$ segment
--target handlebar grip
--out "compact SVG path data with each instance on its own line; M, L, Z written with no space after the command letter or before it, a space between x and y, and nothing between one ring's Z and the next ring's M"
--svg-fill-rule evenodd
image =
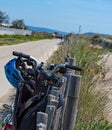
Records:
M73 69L73 70L82 71L82 68L78 66L76 66L66 65L66 68Z
M28 58L26 59L30 58L30 55L25 54L20 52L13 51L13 53L11 53L15 56L23 57L24 58Z

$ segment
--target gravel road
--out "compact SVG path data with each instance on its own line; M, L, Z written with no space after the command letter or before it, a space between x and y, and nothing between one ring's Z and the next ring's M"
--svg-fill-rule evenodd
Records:
M0 107L2 104L11 93L11 91L13 91L12 87L8 82L4 74L4 65L12 58L14 58L14 56L12 56L12 51L17 51L25 53L31 55L37 59L38 63L42 61L45 62L53 53L58 47L58 43L60 43L60 40L58 39L54 39L50 40L42 40L33 42L29 42L16 45L14 45L6 46L8 45L0 46Z

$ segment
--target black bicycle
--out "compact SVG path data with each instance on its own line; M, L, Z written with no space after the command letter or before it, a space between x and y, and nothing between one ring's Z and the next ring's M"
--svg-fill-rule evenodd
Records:
M70 82L72 82L72 70L81 71L81 67L75 66L73 64L73 59L71 59L68 55L65 59L65 63L63 64L49 64L46 67L42 61L39 65L36 60L36 59L29 55L14 51L13 54L17 59L16 64L16 68L20 71L24 81L19 82L16 94L14 106L13 121L13 130L61 130L65 130L64 125L63 127L64 122L64 118L66 110L68 97L69 93Z

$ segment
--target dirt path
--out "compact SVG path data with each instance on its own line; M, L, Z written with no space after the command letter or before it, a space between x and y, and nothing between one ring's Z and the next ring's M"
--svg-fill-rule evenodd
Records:
M102 60L101 59L100 64L102 63L104 66L99 76L100 77L100 81L99 79L97 86L98 84L98 88L100 88L100 91L104 91L107 95L108 99L108 103L107 103L106 107L105 111L106 109L106 115L105 115L107 120L112 124L112 52L110 52L105 55L104 56Z
M58 39L54 39L52 40L42 40L33 42L29 42L16 45L6 46L0 46L0 107L1 107L3 103L7 101L7 98L11 95L13 91L15 91L12 87L8 82L4 74L4 66L12 57L13 59L12 52L13 51L17 51L25 53L31 55L36 58L38 62L42 62L41 61L45 62L52 54L58 47L58 43L60 43L60 40Z

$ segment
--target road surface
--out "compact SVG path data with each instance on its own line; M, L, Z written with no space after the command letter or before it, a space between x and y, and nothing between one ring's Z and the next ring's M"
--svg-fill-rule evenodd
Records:
M33 42L29 42L20 44L7 46L8 45L0 46L0 107L2 104L11 93L12 90L13 92L13 88L12 87L8 82L5 76L4 71L4 65L12 58L14 58L14 56L12 56L12 51L17 51L31 55L37 59L38 63L42 62L41 61L45 62L53 53L58 47L58 43L61 41L58 39L54 39L50 40L42 40Z

